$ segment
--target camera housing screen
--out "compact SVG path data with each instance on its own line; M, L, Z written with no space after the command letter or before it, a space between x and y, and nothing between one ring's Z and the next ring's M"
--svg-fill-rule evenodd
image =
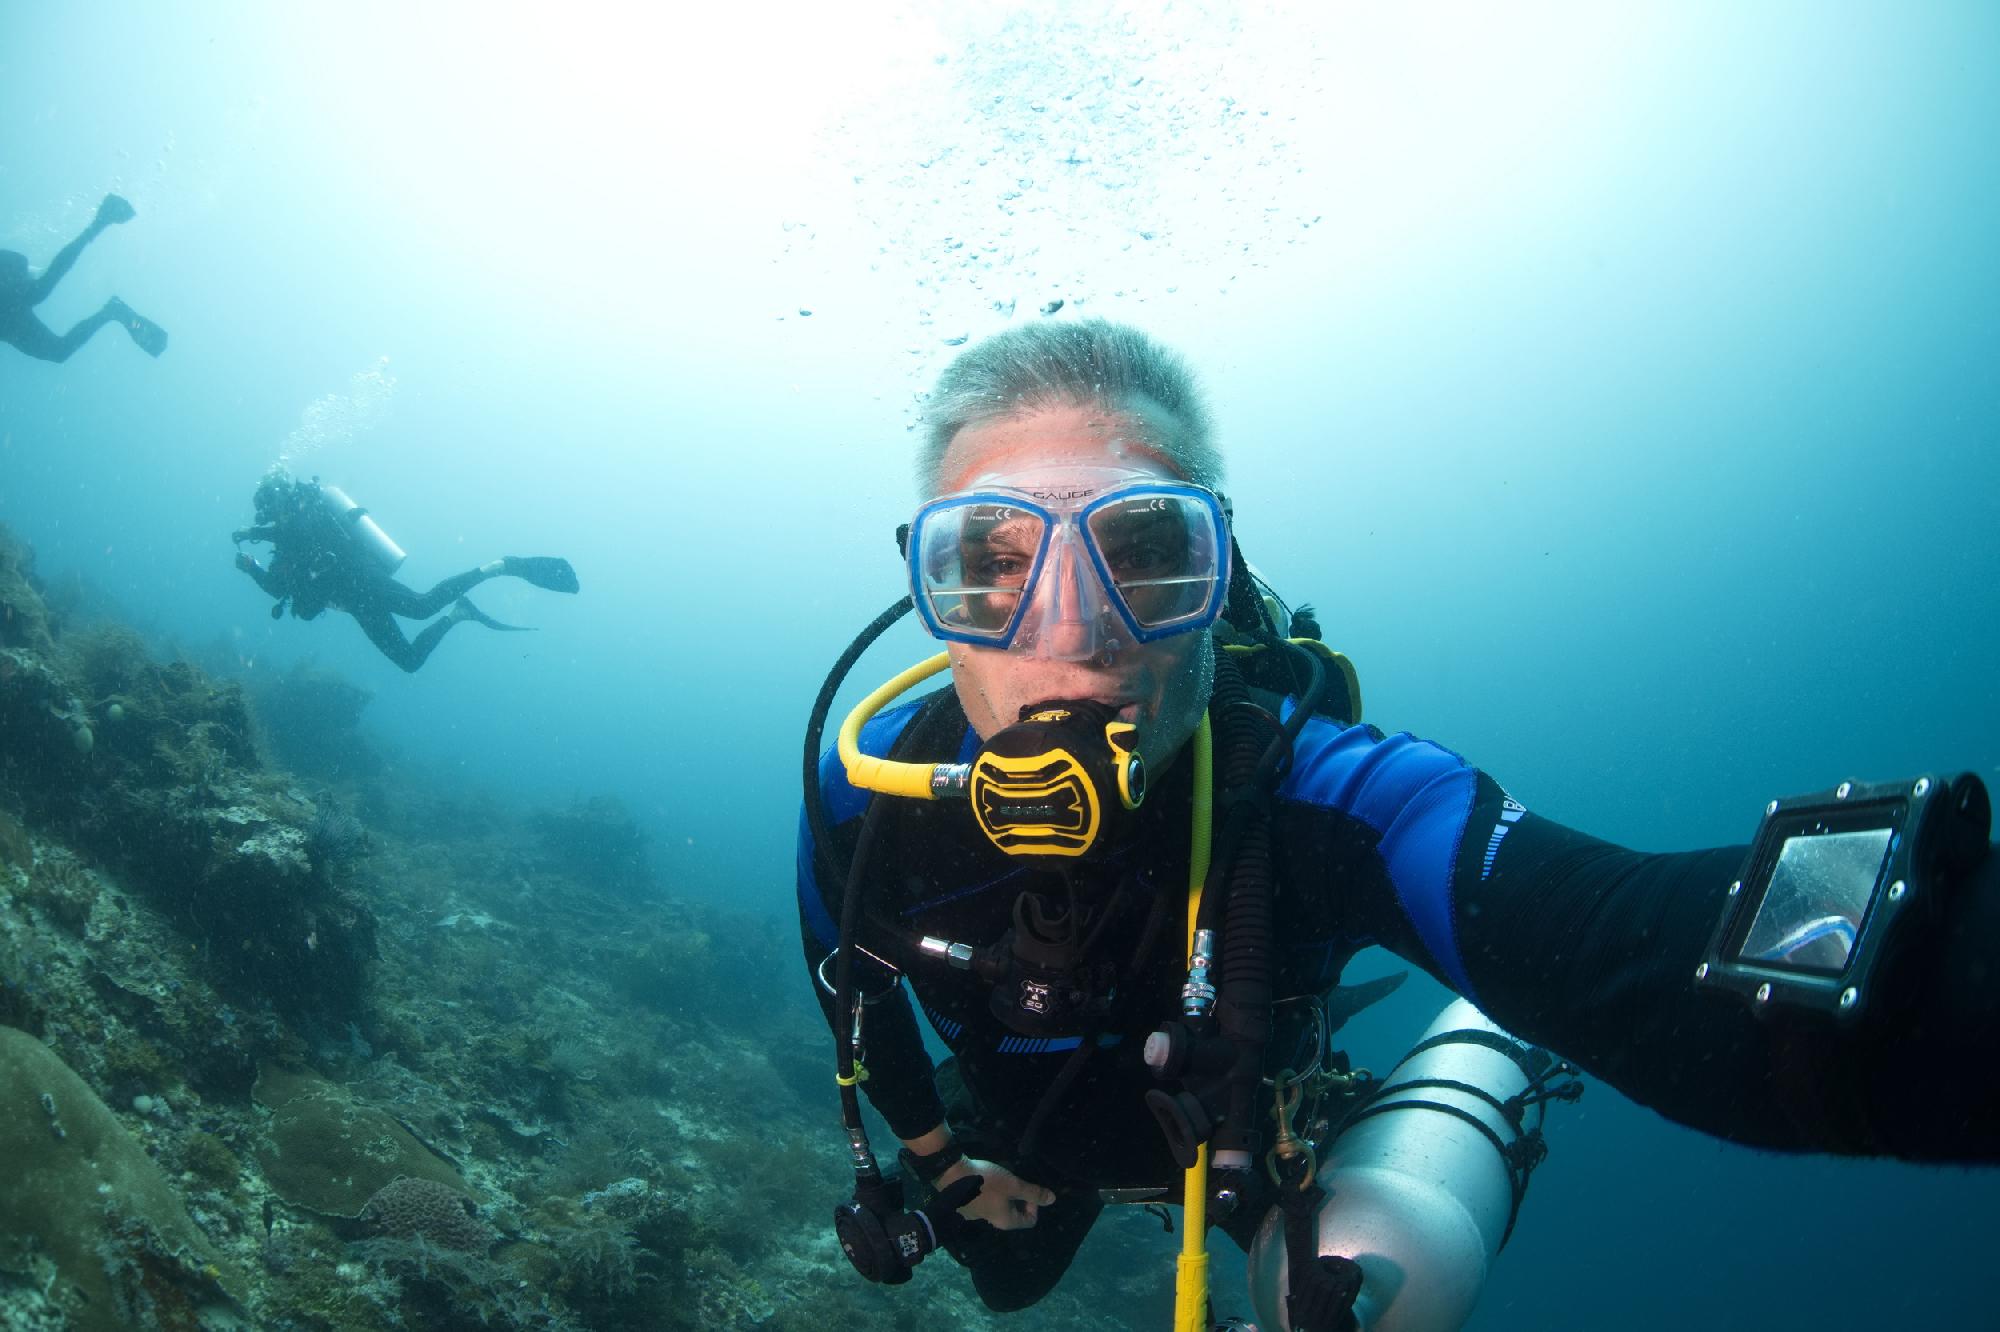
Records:
M1946 894L1988 850L1990 803L1982 782L1972 773L1950 778L1925 775L1904 781L1868 784L1847 781L1830 791L1770 801L1737 879L1724 895L1715 928L1694 972L1696 987L1732 994L1760 1014L1815 1012L1842 1023L1858 1022L1884 1001L1885 984L1911 940L1937 928Z
M1811 826L1783 830L1767 881L1732 952L1735 962L1828 977L1838 977L1849 965L1865 919L1879 888L1896 837L1893 826L1880 826L1833 830L1814 820Z

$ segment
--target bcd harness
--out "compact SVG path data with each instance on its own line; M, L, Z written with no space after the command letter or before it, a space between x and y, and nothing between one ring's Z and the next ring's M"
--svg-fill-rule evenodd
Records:
M1025 708L1017 724L991 736L970 764L910 762L904 757L950 697L947 690L923 708L884 760L859 753L859 727L891 700L947 665L944 653L901 674L865 699L841 727L839 750L852 786L916 799L967 798L982 832L999 849L1053 866L1067 896L1024 892L1015 902L1012 930L984 946L911 934L867 906L870 867L887 802L871 799L844 876L833 862L831 829L819 783L820 740L834 694L860 654L911 606L905 597L880 614L844 651L817 697L805 740L804 781L817 880L838 892L841 909L831 988L841 1100L856 1187L834 1215L840 1243L858 1270L871 1280L900 1284L927 1253L952 1244L980 1180L962 1177L916 1210L905 1210L902 1179L883 1175L862 1123L856 1086L864 1079L864 1014L871 997L857 993L856 958L867 955L892 986L912 967L947 965L972 972L992 986L990 1008L1003 1024L1028 1036L1057 1031L1084 1032L1030 1114L1016 1145L1024 1156L1087 1062L1113 1006L1118 967L1096 956L1069 874L1145 797L1144 761L1129 748L1132 729L1099 704L1053 701ZM1320 1199L1311 1146L1291 1132L1304 1078L1262 1076L1273 1027L1274 883L1269 804L1290 765L1295 738L1314 712L1349 725L1360 717L1359 681L1349 660L1323 645L1308 607L1290 616L1236 555L1225 617L1216 623L1216 687L1195 739L1185 978L1178 1014L1148 1037L1144 1058L1159 1084L1145 1098L1185 1179L1183 1248L1177 1263L1176 1332L1205 1327L1207 1207L1226 1213L1240 1204L1260 1162L1262 1120L1276 1119L1276 1138L1260 1164L1278 1184L1291 1260L1289 1306L1298 1332L1335 1328L1359 1286L1359 1270L1350 1260L1320 1258L1308 1243ZM1127 972L1143 966L1165 914L1157 892ZM1367 1075L1347 1076L1343 1059L1337 1072L1313 1083L1313 1103L1333 1085L1352 1095ZM1253 687L1298 700L1283 720L1252 698ZM1532 1163L1518 1163L1516 1198ZM857 943L864 918L874 952Z

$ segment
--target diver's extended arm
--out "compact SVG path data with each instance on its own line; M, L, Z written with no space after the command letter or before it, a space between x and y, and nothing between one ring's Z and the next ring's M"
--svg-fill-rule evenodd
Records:
M1484 876L1480 859L1505 797L1483 779L1455 877L1455 921L1465 972L1483 1009L1518 1034L1557 1050L1640 1102L1681 1123L1742 1143L1767 1148L1971 1163L2000 1161L2000 1070L1990 1053L2000 1046L2000 971L1991 961L2000 939L2000 858L1990 853L1951 894L1928 952L1878 989L1868 1021L1845 1027L1810 1013L1754 1013L1737 997L1696 988L1693 975L1745 858L1743 847L1653 856L1624 850L1528 814L1516 814Z
M134 215L131 205L117 195L108 195L101 204L91 223L72 241L60 250L32 286L29 299L31 305L43 302L73 266L87 244L110 225L129 220Z
M1302 732L1274 814L1299 863L1339 866L1339 876L1296 906L1304 932L1376 942L1421 965L1515 1035L1557 1052L1669 1119L1729 1140L1762 1148L1975 1163L2000 1162L2000 1060L2000 970L1990 959L2000 943L2000 858L1990 854L1938 904L1942 914L1921 941L1926 951L1873 991L1866 1019L1846 1026L1803 1013L1753 1013L1740 997L1697 986L1695 974L1747 854L1742 846L1669 854L1641 854L1587 836L1531 813L1465 759L1414 737L1312 723Z

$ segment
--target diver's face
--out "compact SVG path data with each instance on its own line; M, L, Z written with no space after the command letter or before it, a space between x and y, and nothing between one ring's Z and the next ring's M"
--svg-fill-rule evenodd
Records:
M1120 717L1137 725L1139 750L1158 771L1179 750L1197 728L1214 680L1211 633L1203 629L1128 647L1107 664L1097 659L1063 660L962 643L948 643L955 689L971 725L983 739L1015 722L1024 706L1053 699L1089 699L1117 707ZM1138 412L1110 412L1100 407L1065 405L1041 409L1016 418L966 427L949 444L941 471L941 494L973 489L985 477L1030 475L1038 469L1113 468L1181 480L1149 443L1160 430Z
M28 264L25 256L17 252L0 250L0 290L18 290L28 285Z

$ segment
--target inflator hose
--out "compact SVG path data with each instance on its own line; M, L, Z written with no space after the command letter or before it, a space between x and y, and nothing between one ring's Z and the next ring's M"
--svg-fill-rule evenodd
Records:
M1213 873L1224 876L1222 952L1217 1013L1219 1032L1235 1046L1236 1056L1227 1078L1228 1096L1215 1144L1217 1153L1243 1151L1255 1156L1261 1067L1272 1029L1275 866L1271 848L1268 802L1290 760L1297 736L1324 696L1328 678L1317 654L1288 643L1279 644L1306 670L1307 684L1295 703L1292 716L1282 724L1254 703L1240 673L1225 655L1218 658L1211 708L1224 727L1222 768L1225 820ZM1204 895L1202 914L1209 917L1216 908L1213 891ZM1232 1157L1223 1163L1241 1170L1248 1164Z
M841 903L840 933L836 963L834 1019L838 1086L857 1179L880 1179L879 1167L867 1145L857 1090L860 1071L854 1064L850 1025L853 1002L852 943L861 893L840 874L831 853L831 827L819 778L820 745L826 719L841 682L864 651L914 605L906 595L881 612L847 647L821 686L810 715L804 743L803 773L805 813L814 841L814 870L825 887L839 886ZM873 843L880 805L875 802L864 820L853 864L864 867Z
M1221 897L1224 909L1217 1019L1220 1032L1235 1046L1236 1056L1228 1078L1228 1099L1214 1146L1218 1154L1232 1150L1255 1154L1255 1095L1271 1030L1273 922L1273 870L1268 822L1257 781L1266 739L1261 721L1269 716L1255 707L1238 671L1225 659L1218 664L1212 705L1224 728L1221 750L1222 799L1225 806L1225 853L1217 862L1228 876ZM1223 1164L1245 1169L1244 1163L1227 1157Z

